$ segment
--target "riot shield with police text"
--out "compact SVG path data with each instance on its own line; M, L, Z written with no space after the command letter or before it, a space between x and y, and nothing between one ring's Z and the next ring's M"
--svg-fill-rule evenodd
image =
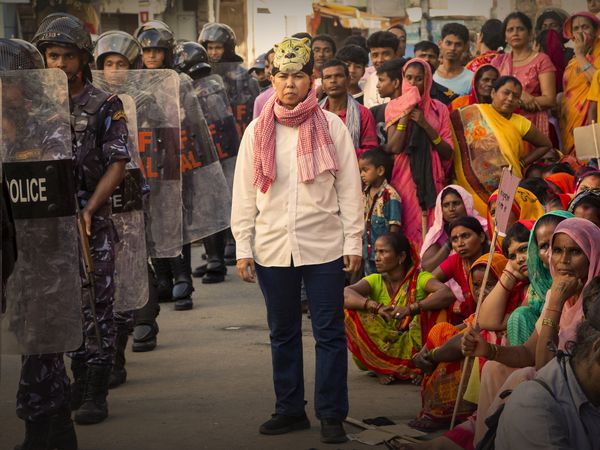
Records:
M190 243L221 231L229 227L229 221L231 210L231 193L223 172L220 162L198 99L193 87L191 78L184 74L180 74L180 94L182 143L181 156L183 211L183 238L184 244Z
M157 70L137 70L110 72L93 71L94 84L109 92L129 95L135 101L138 130L138 149L141 160L141 169L150 191L146 219L146 243L149 256L155 258L175 257L181 253L182 241L182 214L180 144L179 78L176 72L166 69Z
M148 258L145 235L145 224L143 206L143 199L146 182L141 170L142 163L138 149L138 132L135 102L131 96L124 94L118 95L122 102L127 119L127 126L129 134L128 149L132 160L127 164L125 178L112 195L112 218L118 234L119 240L115 248L115 303L114 307L117 312L133 310L142 308L147 303L149 292L148 282L144 282L147 278L148 274L147 270Z
M209 127L210 133L225 175L229 188L232 189L235 163L240 143L240 138L239 129L234 117L225 86L221 77L217 74L213 74L193 81L195 92L200 104Z
M7 308L0 325L2 336L2 353L35 354L64 352L77 349L82 343L82 320L81 311L82 293L76 212L74 171L67 78L63 71L56 69L43 70L9 71L0 72L2 83L2 143L1 152L4 180L6 184L15 225L18 258L6 288Z

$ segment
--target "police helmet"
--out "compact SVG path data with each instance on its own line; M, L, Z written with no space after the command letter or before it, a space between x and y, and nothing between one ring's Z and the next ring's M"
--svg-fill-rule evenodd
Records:
M141 26L136 30L135 35L143 49L148 48L161 48L171 52L175 43L174 34L168 25L161 21L157 20L153 20L146 23Z
M202 44L206 49L209 42L215 42L220 43L224 46L226 54L228 52L232 53L235 51L236 37L232 28L225 24L221 23L208 23L203 26L198 38L198 43Z
M208 61L208 56L206 50L202 45L195 42L184 42L177 45L174 50L174 69L179 72L185 73L194 79L208 75L211 71L211 67Z
M97 40L94 50L94 58L97 69L102 70L104 65L104 61L105 57L111 54L117 54L125 57L128 61L131 69L140 69L142 66L142 48L138 41L131 35L125 32L117 30L111 30L100 35Z
M44 61L42 56L34 45L26 41L19 39L8 39L0 38L0 71L17 70L40 69L44 69Z
M90 57L93 57L93 45L91 36L84 23L78 18L72 15L65 13L53 13L44 18L32 40L32 42L43 54L46 47L51 45L74 46L80 50L88 53Z

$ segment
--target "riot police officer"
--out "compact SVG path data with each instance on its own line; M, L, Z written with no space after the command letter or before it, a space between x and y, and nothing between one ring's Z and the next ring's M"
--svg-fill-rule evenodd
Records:
M193 306L191 295L194 290L191 275L191 243L183 246L181 256L172 258L153 258L152 262L155 270L158 282L158 295L160 300L173 300L175 304L175 310L190 310ZM171 29L163 22L157 20L146 23L136 30L135 35L143 48L143 67L147 69L167 69L172 67L172 54L175 41Z
M240 137L252 119L254 101L259 93L258 81L249 75L247 71L242 65L243 59L235 53L236 37L234 32L228 25L221 23L208 23L203 26L197 41L206 49L208 58L214 73L220 75L224 81ZM215 235L206 241L211 251L208 255L209 261L203 283L214 283L224 281L226 270L225 265L235 265L235 244L230 232ZM232 182L233 176L227 174L232 171L224 163L224 171L228 179ZM235 158L231 157L231 162L235 163ZM237 147L234 154L237 155Z
M83 303L84 341L80 349L71 353L74 380L71 395L71 408L76 411L75 421L80 424L91 424L103 421L108 415L107 397L109 380L115 354L115 329L113 308L114 298L114 247L116 234L111 217L110 198L125 176L125 167L130 158L127 147L127 125L122 103L117 97L93 87L90 66L93 48L90 35L82 21L73 16L62 13L54 13L43 19L32 41L43 55L48 68L57 68L64 71L68 79L73 131L75 135L73 151L77 197L81 210L80 215L89 245L94 268L93 287L89 292L95 291L95 299ZM99 331L100 343L96 336Z

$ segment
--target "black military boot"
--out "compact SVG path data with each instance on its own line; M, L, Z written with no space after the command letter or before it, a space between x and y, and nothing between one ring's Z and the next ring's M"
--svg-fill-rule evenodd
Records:
M174 309L179 311L192 309L193 305L191 296L194 290L191 274L191 244L183 245L181 257L171 258L171 271L174 277L173 298L175 301Z
M52 450L77 450L78 446L76 434L72 419L71 418L71 412L68 407L64 407L55 415L50 418L50 428L48 438L48 448Z
M208 237L203 240L207 256L207 260L206 273L202 279L202 283L207 284L219 283L224 281L227 270L224 259L226 231L222 231L220 232Z
M173 287L173 275L171 271L170 258L153 258L152 263L157 280L158 298L158 302L168 302L173 301L172 293Z
M125 367L126 360L125 357L125 352L128 340L128 330L119 330L116 337L116 350L115 357L109 381L109 389L114 388L126 382L127 374Z
M133 337L132 352L145 352L154 350L157 345L157 336L159 329L156 319L160 311L160 306L158 302L158 296L157 283L154 271L150 265L148 265L149 296L148 301L144 307L134 312L134 318L135 324L133 332Z
M49 418L35 422L27 421L25 423L26 427L25 438L23 443L14 447L15 450L52 450L48 446L48 439L50 427L50 423Z
M70 408L73 411L77 410L81 406L85 392L86 380L87 365L84 361L77 359L71 359L71 367L73 378L70 388L71 393Z
M106 398L108 394L108 386L111 370L111 366L88 365L86 389L83 403L75 415L75 422L80 425L93 424L99 423L106 419L108 415L108 407Z

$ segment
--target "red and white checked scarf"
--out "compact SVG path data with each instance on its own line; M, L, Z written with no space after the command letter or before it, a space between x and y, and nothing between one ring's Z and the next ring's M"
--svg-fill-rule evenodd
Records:
M300 129L296 151L298 171L298 175L301 182L312 182L318 174L330 170L338 170L335 147L329 132L327 119L319 106L314 90L310 90L306 99L300 103L291 111L277 102L277 96L273 95L266 103L259 117L254 130L254 175L253 184L264 194L276 177L275 150L276 137L275 128L275 120L283 125Z

